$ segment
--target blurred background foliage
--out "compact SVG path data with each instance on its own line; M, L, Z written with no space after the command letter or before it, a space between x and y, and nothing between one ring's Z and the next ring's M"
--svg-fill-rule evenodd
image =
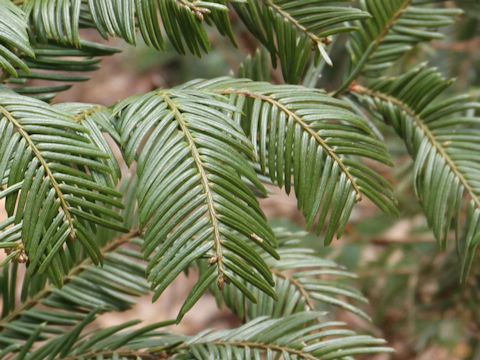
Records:
M379 168L394 186L399 203L400 218L390 218L383 215L371 204L364 200L356 209L343 239L324 249L319 239L312 235L306 237L306 244L358 274L357 284L370 301L368 313L374 315L375 329L346 313L338 315L360 329L366 327L376 335L386 338L397 354L378 356L375 360L395 359L480 360L480 264L475 264L467 285L459 284L456 254L453 243L447 251L440 250L427 226L419 205L412 192L410 173L411 161L398 137L388 128L376 123L384 135L396 163L394 170ZM55 101L79 101L111 104L134 93L145 92L160 87L172 87L194 78L207 78L225 75L234 75L244 59L243 53L253 54L259 45L242 27L234 18L235 33L242 34L238 40L240 49L236 49L228 40L211 31L212 51L200 58L191 55L180 56L171 48L162 54L143 45L134 48L113 39L107 44L122 48L123 52L103 60L103 65L90 82L82 83L59 95ZM465 11L456 24L444 29L445 39L414 48L391 70L399 74L411 64L426 61L435 66L447 77L458 78L452 90L469 92L480 98L480 0L457 0L446 2L446 6L459 6ZM268 215L276 217L273 223L293 230L303 229L303 218L296 208L296 202L291 198L276 191L272 197L262 201ZM346 38L341 36L336 39L330 54L336 65L332 68L325 66L316 86L331 91L341 84L348 57L345 48ZM271 71L270 82L282 83L282 78L278 69ZM224 313L224 321L237 321ZM103 41L92 33L91 40ZM211 326L212 322L205 321L205 326Z

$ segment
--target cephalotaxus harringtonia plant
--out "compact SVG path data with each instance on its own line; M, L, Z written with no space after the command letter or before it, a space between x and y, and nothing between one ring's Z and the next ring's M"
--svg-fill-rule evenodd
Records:
M354 205L366 197L389 215L398 212L391 186L371 165L377 163L393 165L387 147L370 120L378 118L395 129L413 158L414 189L436 238L443 247L451 236L456 239L464 279L474 259L480 235L480 119L474 115L479 105L467 96L448 92L451 82L426 64L417 64L398 75L391 67L419 43L442 38L439 28L453 23L460 11L435 0L370 0L352 1L300 0L0 0L0 198L7 217L0 219L0 246L5 252L0 279L2 310L0 321L0 359L350 359L356 355L391 351L382 340L346 329L342 323L328 321L322 311L325 304L337 305L366 319L370 318L354 302L367 299L340 280L353 275L298 244L298 235L271 228L256 198L267 195L265 182L294 192L309 229L315 229L326 245L343 234ZM134 46L139 39L162 52L169 43L178 52L199 55L210 50L207 26L231 40L233 51L238 35L230 26L233 17L242 22L263 49L240 67L241 76L192 81L171 89L161 89L127 98L110 107L77 103L48 104L58 92L68 89L72 82L88 80L77 72L96 70L102 57L119 51L114 48L82 39L80 28L96 29L103 38L119 37ZM242 320L244 325L231 330L203 332L193 337L158 330L176 321L168 321L131 329L138 321L96 331L88 327L101 313L130 309L139 295L150 294L155 301L179 274L192 267L198 279L178 315L177 323L205 292L210 291ZM350 56L343 83L331 93L314 88L325 64L336 67L330 51L341 33L348 37L346 45ZM285 84L276 86L268 82L271 66L280 68ZM33 85L30 79L41 79L53 84ZM125 164L132 170L122 171Z

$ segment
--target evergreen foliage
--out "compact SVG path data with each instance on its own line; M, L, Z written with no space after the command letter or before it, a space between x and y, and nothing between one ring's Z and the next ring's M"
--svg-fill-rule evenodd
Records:
M372 164L394 165L387 146L373 120L393 126L413 159L413 185L430 227L442 248L454 237L462 266L458 279L467 280L480 240L480 118L475 114L480 105L467 95L449 93L451 82L426 64L416 64L400 75L390 68L422 42L443 38L439 28L453 23L460 10L445 6L440 0L365 0L357 1L303 0L0 0L0 195L8 218L0 221L0 247L7 255L1 264L0 359L350 359L357 355L392 351L382 339L355 333L340 322L326 319L330 304L371 320L359 304L368 301L345 280L355 276L330 260L323 259L298 241L304 235L271 228L257 198L268 196L267 183L294 192L309 229L315 229L325 245L342 236L356 203L367 198L388 215L399 214L391 183ZM95 29L103 38L118 37L135 46L140 37L149 46L163 52L169 42L178 53L201 56L211 49L208 31L214 30L237 46L238 35L231 18L241 21L261 48L241 65L238 76L194 80L176 87L135 95L108 107L92 104L71 103L49 104L56 94L89 77L76 74L97 69L102 58L119 50L82 39L82 29ZM176 319L132 329L140 321L92 331L90 325L104 312L129 310L141 295L149 294L154 302L184 271L199 275ZM244 322L239 328L221 331L208 330L194 336L177 335L164 328L179 321L208 290ZM331 93L313 87L326 65L337 66L329 54L340 35L346 37L350 59L341 84ZM270 84L270 71L279 67L285 84ZM52 85L32 86L28 79L52 80Z

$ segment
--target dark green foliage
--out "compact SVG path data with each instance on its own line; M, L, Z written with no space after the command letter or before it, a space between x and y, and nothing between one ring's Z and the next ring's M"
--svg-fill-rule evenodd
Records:
M156 323L136 330L128 329L137 323L131 322L102 330L96 330L85 336L77 339L83 328L93 320L96 312L91 312L84 321L70 331L48 342L36 351L30 353L28 359L42 359L48 356L52 358L59 356L63 359L155 359L159 358L186 359L259 359L265 356L270 360L279 357L307 359L338 359L353 355L391 352L390 348L383 346L385 341L366 335L357 335L351 330L340 328L345 324L337 322L317 322L325 313L311 312L302 312L279 319L272 319L261 317L242 326L237 329L217 332L207 331L196 336L190 337L155 331L158 329L167 326L169 322ZM18 359L25 359L21 353ZM35 334L29 339L35 339Z
M411 50L418 43L437 39L441 39L445 36L436 30L441 27L449 25L455 22L455 16L463 12L459 9L446 9L442 7L434 8L426 5L437 2L436 0L426 1L420 0L367 1L363 0L359 3L362 10L367 11L373 15L370 19L366 20L363 27L357 22L358 30L352 33L347 46L352 60L352 69L349 75L350 81L357 77L360 72L369 77L378 77L382 71L387 70L406 52Z
M312 310L318 308L318 302L341 307L368 320L369 316L358 307L354 306L350 301L367 302L365 298L354 288L349 285L345 280L355 278L355 275L347 271L332 261L327 260L315 255L313 250L300 247L302 233L290 233L281 229L276 229L275 233L279 243L278 253L281 259L276 259L267 253L260 250L260 255L265 261L273 274L277 299L272 299L249 286L254 293L258 293L258 303L252 303L236 288L228 285L221 294L215 288L211 290L224 299L226 305L231 308L244 320L254 319L260 316L267 316L279 318L295 313Z
M368 18L369 14L358 9L342 6L329 1L322 1L321 6L317 0L297 1L285 0L281 1L263 0L259 1L249 0L244 3L234 4L234 8L248 28L269 51L275 68L279 57L282 72L286 82L291 83L299 83L312 55L316 57L321 56L327 63L332 64L326 49L332 35L353 30L356 27L344 26L344 22Z
M234 330L221 331L197 336L192 339L185 339L185 344L180 345L177 350L180 354L177 359L228 359L232 358L249 359L254 358L259 360L263 356L272 359L282 356L286 358L315 359L341 359L349 356L389 352L391 348L383 347L384 341L367 335L357 335L348 330L338 329L339 323L315 322L315 320L323 314L312 312L301 312L278 319L270 319L266 317L259 317ZM327 340L321 340L326 337L330 338Z
M143 257L137 248L142 245L142 240L130 234L123 237L103 247L102 251L107 254L102 268L95 266L89 258L71 266L69 273L64 276L65 285L60 289L45 283L46 278L39 273L33 276L27 275L24 280L22 299L25 303L21 306L12 304L11 311L6 313L3 319L0 319L0 341L1 347L20 345L31 336L40 325L44 326L42 333L38 335L37 341L58 337L63 331L63 326L74 326L80 322L85 321L90 322L89 316L109 311L123 311L129 309L136 301L132 298L148 293L148 284L144 278L145 266L142 262ZM127 248L127 242L136 245L135 249ZM3 273L3 280L8 276L9 270Z
M18 0L0 0L0 196L8 217L0 222L0 248L6 251L0 275L2 310L0 321L0 359L280 359L350 359L356 355L391 351L382 339L360 335L325 317L333 304L370 321L360 304L367 301L347 280L355 276L297 242L300 235L272 229L256 198L269 196L265 183L294 192L309 229L315 229L326 246L344 233L356 203L367 198L387 215L398 214L393 186L384 177L393 163L387 145L371 119L380 119L395 129L413 158L413 187L432 230L443 249L454 234L461 257L461 277L466 280L480 240L480 161L478 103L465 95L450 95L450 81L425 65L415 66L402 75L390 68L419 44L444 37L438 29L453 23L460 10L442 7L443 1L407 0L363 0L359 2L319 0ZM149 47L164 51L168 43L180 54L190 53L200 56L211 49L209 26L236 46L238 37L232 16L238 16L260 48L241 65L238 78L197 79L176 87L132 96L109 107L92 104L70 103L51 105L46 103L75 82L89 79L77 73L96 70L102 58L119 50L82 39L82 29L95 29L103 38L118 37L135 46L138 34ZM134 306L136 297L147 294L155 301L182 272L199 277L176 318L132 330L137 320L111 328L91 330L96 318L105 312L126 310ZM231 330L203 332L191 337L174 334L162 328L180 320L208 290L242 319L243 325ZM350 61L341 85L331 93L312 88L327 64L336 68L328 53L341 34L346 38ZM274 85L268 82L278 65L286 84ZM47 85L31 85L31 79L48 80Z
M136 158L139 183L137 192L141 229L146 227L144 251L150 262L147 270L155 292L154 299L158 298L174 278L199 258L207 258L217 275L208 277L208 282L216 281L221 287L225 281L234 281L233 273L241 274L241 277L273 296L271 276L264 262L254 263L248 259L254 254L250 246L261 239L264 248L274 254L275 239L253 193L242 181L243 176L263 192L266 192L246 158L254 158L252 146L241 129L233 120L233 114L238 110L228 102L228 98L205 91L177 90L163 91L159 90L142 96L135 96L120 103L114 109L119 115L118 128L128 165ZM148 137L141 150L137 150L146 137ZM250 266L256 267L257 274Z
M328 95L322 91L287 85L274 87L266 83L256 83L230 79L214 79L203 82L193 82L185 86L197 89L208 89L224 95L228 95L245 116L238 120L247 131L251 139L263 173L268 173L273 183L277 184L289 193L293 184L298 201L298 205L305 215L308 228L316 222L319 234L325 229L325 243L330 243L335 235L340 238L354 205L364 195L368 197L387 213L394 213L396 209L392 203L393 198L388 183L375 173L364 167L361 162L352 160L356 156L361 156L387 164L391 164L390 158L383 143L377 139L363 118L355 115L347 104Z
M367 101L373 110L378 112L383 120L391 124L405 141L408 150L415 159L413 172L415 193L421 201L429 223L440 245L445 248L452 222L456 223L455 236L463 258L462 277L467 276L480 238L480 147L478 141L480 134L480 118L466 112L466 110L480 109L480 104L467 95L460 95L440 100L441 95L453 82L443 78L436 70L422 65L396 78L388 78L372 83L369 88L357 88L360 97ZM467 206L467 221L463 230L461 218L464 206Z
M9 83L13 85L12 89L18 93L26 95L46 101L52 100L58 92L67 90L72 87L72 83L86 81L90 79L89 75L78 74L78 72L90 72L98 69L102 56L112 55L120 50L108 46L90 42L85 40L80 40L79 47L51 40L47 43L36 43L32 44L34 53L34 57L28 57L26 60L27 70L19 71L17 77L9 78ZM29 86L25 84L31 79L46 80L50 82L55 82L55 85L48 86Z
M2 15L0 19L0 67L7 73L12 76L17 76L18 72L16 67L28 72L28 67L22 59L17 56L16 51L21 51L27 55L34 56L34 53L29 41L27 30L28 25L22 11L8 0L0 0L0 12Z
M0 236L1 247L19 251L18 256L29 256L29 274L46 272L51 280L58 286L62 285L61 276L69 271L68 258L75 262L77 256L72 249L64 249L67 239L79 241L96 264L103 260L95 240L98 225L122 231L126 229L121 225L122 217L111 208L123 207L122 203L116 199L122 195L115 190L118 174L112 175L110 155L101 148L108 147L105 139L96 127L89 129L89 125L85 126L71 116L35 99L18 95L3 88L0 101L0 128L3 136L0 142L0 178L6 187L0 194L0 198L5 199L5 208L9 217L0 224L3 231ZM16 242L21 238L21 245Z

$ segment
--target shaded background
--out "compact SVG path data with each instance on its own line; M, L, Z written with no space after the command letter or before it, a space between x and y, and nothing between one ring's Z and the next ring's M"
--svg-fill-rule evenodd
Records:
M306 239L306 244L358 274L356 284L370 300L370 304L365 306L375 325L369 324L351 314L336 310L339 319L349 322L358 332L367 331L384 338L396 349L396 354L371 357L376 360L397 359L448 360L465 359L480 360L480 265L475 263L468 283L463 286L458 283L457 260L453 247L443 251L439 250L433 236L427 228L425 219L411 189L410 167L412 163L402 144L392 131L379 125L386 135L386 141L397 165L392 169L378 168L395 187L401 213L399 219L383 216L376 207L365 199L355 208L344 236L328 248L323 248L321 239L309 234ZM207 78L233 74L244 59L244 54L253 53L258 44L241 26L239 22L235 22L236 33L240 34L238 50L228 41L211 32L212 51L201 59L190 55L178 56L172 49L161 54L141 44L136 48L126 45L120 40L105 41L94 31L82 33L86 39L105 43L123 49L122 53L102 59L101 69L91 74L92 79L58 95L54 102L83 102L110 105L130 95L146 92L157 88L174 86L195 78ZM477 97L480 95L480 6L477 0L457 1L467 12L455 26L445 30L446 39L418 47L405 56L397 66L404 68L427 59L449 77L456 77L455 91L466 91ZM152 304L149 297L141 298L134 309L120 314L111 313L101 316L97 323L102 326L113 325L132 319L141 318L150 323L175 317L195 280L181 277L169 288L156 303ZM208 327L227 328L238 325L238 320L227 310L218 310L213 297L205 296L177 327L176 331L192 334ZM302 215L297 211L295 198L273 188L273 195L260 202L273 224L291 229L303 229L304 223ZM334 45L332 56L336 65L331 70L327 68L318 85L332 91L341 81L347 57L344 45L345 39L341 38ZM274 71L271 79L278 82L281 77ZM4 215L0 212L0 222Z

